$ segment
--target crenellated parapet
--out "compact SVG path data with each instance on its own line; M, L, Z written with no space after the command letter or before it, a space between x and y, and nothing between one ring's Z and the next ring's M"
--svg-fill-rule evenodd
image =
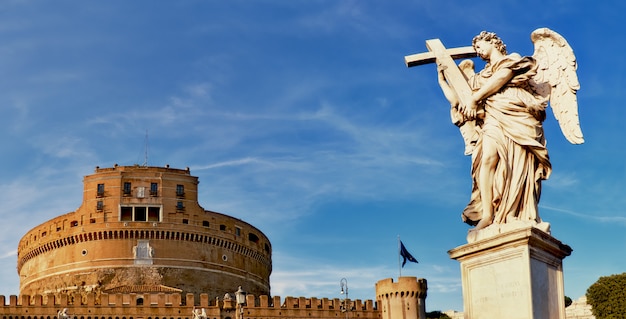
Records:
M413 277L399 277L398 282L394 282L392 278L381 280L376 283L376 299L380 309L381 313L383 319L425 319L425 301L427 294L427 283L426 279Z
M240 310L234 299L229 298L221 299L211 299L208 294L201 294L197 300L193 294L182 295L178 293L136 294L103 294L97 295L93 293L82 297L64 295L57 299L54 295L17 296L12 295L7 300L5 296L0 296L0 318L58 319L59 312L63 311L68 315L68 319L108 319L112 318L125 319L143 318L152 319L200 319L194 317L194 310L206 315L206 319L223 319L236 317L236 311ZM344 316L341 306L344 300L323 298L286 297L283 301L279 296L270 297L266 295L258 296L246 295L246 303L243 307L244 318L335 318ZM350 317L370 319L379 319L380 315L372 300L347 300L350 305Z

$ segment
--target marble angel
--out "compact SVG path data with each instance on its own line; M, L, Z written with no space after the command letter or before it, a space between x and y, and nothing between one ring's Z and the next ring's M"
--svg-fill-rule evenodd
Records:
M460 129L466 144L465 153L472 157L472 192L470 202L462 213L463 220L478 231L491 225L518 222L530 223L549 232L549 224L542 222L537 211L541 192L541 181L549 178L552 170L542 124L546 117L546 107L550 106L566 139L573 144L580 144L584 141L578 118L578 107L576 95L579 85L576 71L577 65L573 50L562 36L546 27L534 31L531 35L535 50L532 56L522 56L516 53L509 54L504 43L495 33L483 31L473 39L472 45L478 56L486 62L485 68L475 74L472 60L462 61L459 66L471 90L471 97L466 104L460 103L442 69L438 68L440 86L452 107L452 120Z

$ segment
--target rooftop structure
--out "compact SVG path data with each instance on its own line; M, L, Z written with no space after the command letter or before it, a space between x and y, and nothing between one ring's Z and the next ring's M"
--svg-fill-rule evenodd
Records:
M269 277L272 269L270 240L258 229L240 219L203 209L198 202L198 178L190 175L189 169L176 169L168 167L116 166L109 168L96 167L95 173L84 178L83 202L76 211L64 214L36 226L23 236L18 245L18 271L20 278L20 295L51 294L59 298L63 295L86 295L93 292L98 296L102 293L146 293L173 292L199 294L206 293L212 298L222 296L233 287L242 286L250 293L258 295L270 295Z

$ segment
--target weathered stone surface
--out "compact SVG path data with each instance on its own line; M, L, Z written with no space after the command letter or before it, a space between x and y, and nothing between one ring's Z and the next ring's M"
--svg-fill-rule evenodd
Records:
M572 252L571 248L536 227L529 226L524 228L520 228L455 248L449 251L450 257L461 262L464 308L464 312L467 318L478 319L506 318L513 319L544 318L565 318L562 260Z
M116 166L109 168L97 168L94 174L84 177L83 203L76 211L59 216L36 227L23 236L18 247L18 271L20 275L20 293L30 295L41 294L85 296L93 292L97 295L118 287L154 290L157 285L179 289L181 293L208 294L210 298L220 297L241 285L251 294L262 295L270 293L269 277L271 273L271 245L269 239L257 228L237 218L203 209L198 202L198 179L185 170L166 167ZM140 293L150 291L134 291Z
M394 282L392 278L383 279L376 283L376 298L382 319L395 319L399 318L412 319L426 319L426 311L425 302L427 295L427 283L426 279L413 277L399 277L397 282Z

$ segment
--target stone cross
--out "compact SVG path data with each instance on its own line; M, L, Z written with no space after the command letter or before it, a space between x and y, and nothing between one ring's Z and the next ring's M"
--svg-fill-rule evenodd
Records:
M446 49L439 39L432 39L425 42L429 52L422 53L405 56L405 64L409 67L432 63L437 63L443 70L445 77L451 88L455 91L460 103L465 106L469 105L472 92L466 79L461 71L455 63L454 59L470 58L478 56L472 46Z

